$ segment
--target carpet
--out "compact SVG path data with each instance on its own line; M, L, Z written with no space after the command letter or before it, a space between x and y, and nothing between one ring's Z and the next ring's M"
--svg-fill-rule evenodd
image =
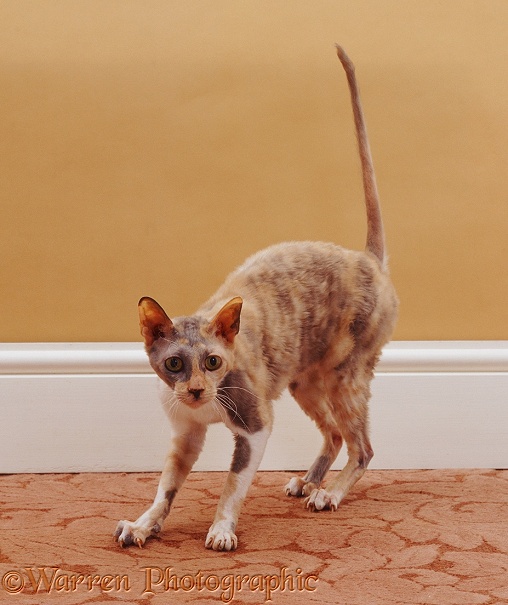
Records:
M301 500L286 497L282 488L293 473L259 471L243 508L238 529L239 549L233 553L218 553L204 549L204 542L224 480L224 473L193 473L175 500L162 532L142 548L120 548L111 537L118 519L134 519L151 503L159 476L153 473L120 474L0 475L0 602L20 605L142 603L166 605L170 603L242 603L370 605L459 605L508 603L508 471L482 470L436 470L432 471L368 471L335 513L306 511Z

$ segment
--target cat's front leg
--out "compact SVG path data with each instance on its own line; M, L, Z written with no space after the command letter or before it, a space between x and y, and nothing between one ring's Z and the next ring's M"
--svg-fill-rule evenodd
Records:
M270 428L266 427L253 434L244 432L235 434L235 448L231 466L222 495L220 499L214 521L208 532L205 543L206 548L218 551L228 551L237 549L238 541L235 533L241 506L261 461L270 432Z
M161 531L162 524L169 512L173 500L176 493L176 489L163 492L160 485L157 494L151 507L135 521L122 520L118 522L114 535L115 538L121 546L128 546L132 544L137 544L141 548L148 537Z
M175 424L172 428L173 435L170 450L169 450L153 504L135 521L122 520L118 524L114 534L115 538L121 546L128 546L135 543L141 548L148 537L161 531L163 523L170 511L173 499L188 475L199 455L203 446L206 433L206 425L184 423L186 424Z

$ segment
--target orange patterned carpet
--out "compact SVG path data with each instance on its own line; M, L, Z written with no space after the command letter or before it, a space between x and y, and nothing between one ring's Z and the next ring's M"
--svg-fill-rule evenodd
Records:
M508 471L368 471L337 512L308 513L301 500L287 498L281 489L293 473L259 472L245 503L238 528L239 548L233 553L217 553L204 549L204 541L225 477L223 473L193 473L178 496L162 533L148 542L144 549L118 547L111 538L118 519L133 519L149 505L157 486L157 474L0 475L0 602L19 605L51 603L109 605L113 603L193 603L200 604L241 603L371 605L459 605L508 603Z

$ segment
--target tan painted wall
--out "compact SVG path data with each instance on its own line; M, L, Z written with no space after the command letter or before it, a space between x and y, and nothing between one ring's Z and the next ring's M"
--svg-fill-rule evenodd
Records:
M33 1L5 0L0 3L0 122L1 198L0 341L79 341L138 340L136 304L142 294L158 298L172 316L192 312L245 256L266 245L285 239L324 239L363 249L365 223L357 156L345 79L334 53L333 42L344 44L357 65L383 204L393 276L403 305L395 339L508 339L508 236L507 120L508 104L508 2L504 0L391 1L271 0Z

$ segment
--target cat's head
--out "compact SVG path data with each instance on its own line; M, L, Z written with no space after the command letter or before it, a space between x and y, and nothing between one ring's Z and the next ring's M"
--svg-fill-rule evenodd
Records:
M182 317L171 320L160 305L153 299L144 296L139 302L138 306L141 331L151 366L162 380L172 389L180 402L192 408L197 408L214 400L219 385L233 365L233 353L234 339L239 330L242 299L237 297L229 301L210 321L198 316Z

